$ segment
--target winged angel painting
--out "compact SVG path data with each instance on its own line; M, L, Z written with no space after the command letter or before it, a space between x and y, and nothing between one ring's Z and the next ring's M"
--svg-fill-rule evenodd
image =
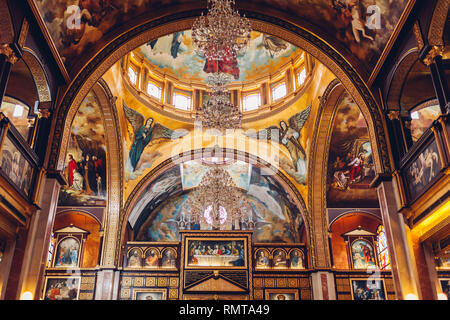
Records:
M274 125L257 132L250 132L243 133L247 136L255 139L276 141L285 147L289 152L292 163L286 162L280 156L280 167L295 179L298 183L305 184L307 171L306 160L306 153L299 140L301 136L301 131L310 114L312 103L306 109L296 114L289 118L287 125L285 121L280 121L280 128Z
M172 130L159 123L155 123L153 118L146 119L142 114L127 106L125 102L123 102L123 107L126 118L133 128L133 134L130 134L130 138L133 142L129 154L128 160L126 166L126 171L138 175L146 169L151 167L154 159L161 154L157 151L149 153L147 159L141 159L145 148L150 144L151 145L157 144L165 141L178 139L188 134L189 130L182 129Z

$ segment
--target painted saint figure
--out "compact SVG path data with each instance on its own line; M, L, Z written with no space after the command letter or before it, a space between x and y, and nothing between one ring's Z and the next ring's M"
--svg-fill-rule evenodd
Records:
M306 183L306 153L299 140L301 136L301 131L309 116L312 104L310 104L307 108L289 118L288 124L284 121L280 121L280 129L276 126L272 126L257 132L250 132L244 133L244 135L261 140L274 140L286 147L289 152L292 162L293 170L286 167L286 171L290 174L300 183Z
M123 102L124 113L127 119L133 127L134 135L133 143L129 153L129 164L131 167L131 171L136 171L141 156L146 146L151 142L155 142L159 139L177 139L187 135L188 131L186 130L172 130L160 124L154 122L153 118L148 118L145 122L145 117L138 112L128 107L124 101Z

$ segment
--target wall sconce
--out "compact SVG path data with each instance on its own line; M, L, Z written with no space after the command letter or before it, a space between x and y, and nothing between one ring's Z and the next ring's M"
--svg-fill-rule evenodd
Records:
M33 300L33 294L31 292L27 291L23 293L21 297L21 300Z
M405 298L405 300L418 300L418 297L414 294L410 294L412 293L408 294L407 294Z

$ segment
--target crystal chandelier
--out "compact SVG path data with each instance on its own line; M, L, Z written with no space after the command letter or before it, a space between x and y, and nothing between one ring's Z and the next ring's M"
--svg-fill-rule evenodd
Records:
M213 166L204 176L193 195L186 202L185 207L188 212L187 221L192 222L203 223L211 226L212 230L227 229L225 228L234 229L238 224L240 229L253 229L252 210L244 194L235 184L227 171L217 166Z
M238 12L232 9L235 4L235 0L208 0L208 13L205 17L203 14L194 22L192 30L192 38L198 54L204 57L208 60L222 60L225 58L236 58L248 44L250 39L251 27L250 22L245 17L241 17Z
M242 114L238 107L231 103L229 93L222 91L216 91L211 94L210 99L207 104L197 110L196 118L201 122L203 127L210 129L215 129L222 132L226 130L237 129L241 128Z

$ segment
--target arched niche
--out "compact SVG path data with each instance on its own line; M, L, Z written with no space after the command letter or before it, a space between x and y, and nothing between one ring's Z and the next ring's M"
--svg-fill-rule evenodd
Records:
M363 211L355 210L342 215L333 221L330 226L331 240L333 259L333 267L337 269L352 269L352 267L349 263L350 260L348 256L348 245L342 235L348 232L358 229L359 227L363 230L376 234L379 225L382 224L381 218ZM374 254L376 254L376 248L374 247Z
M139 183L134 189L128 198L123 209L120 222L121 227L119 241L116 247L124 247L127 237L130 233L130 226L129 219L133 216L133 220L146 208L146 204L151 200L145 197L147 188L154 182L158 181L161 176L185 162L211 156L216 155L217 149L209 148L207 149L201 149L183 153L176 157L168 159L149 172ZM309 219L304 201L296 188L284 174L279 172L268 163L250 154L235 150L226 149L218 151L222 154L226 154L228 159L232 154L233 159L251 164L267 174L280 185L297 208L303 220L303 231L305 235L307 246L310 242ZM148 202L141 202L142 199Z
M101 239L101 224L98 219L86 211L78 210L66 210L58 213L55 217L53 230L58 230L71 225L89 232L85 241L82 245L84 246L82 259L79 266L82 268L93 268L97 266L100 249Z

